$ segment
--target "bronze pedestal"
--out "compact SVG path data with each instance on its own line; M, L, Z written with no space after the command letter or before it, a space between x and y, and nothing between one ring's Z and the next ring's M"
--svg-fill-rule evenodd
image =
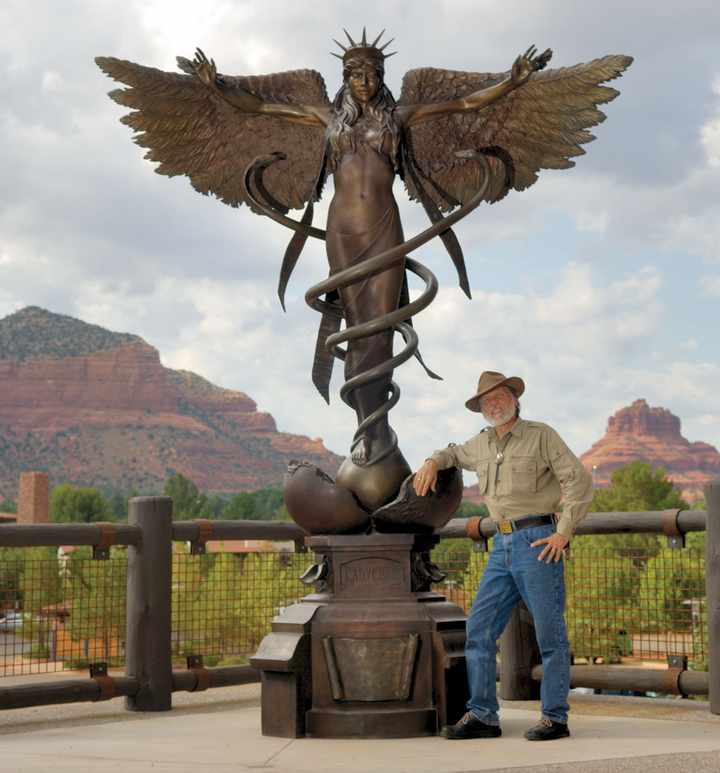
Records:
M262 732L266 735L289 737L398 737L436 734L444 724L455 722L465 710L467 687L464 658L465 615L462 609L429 589L433 568L426 555L438 538L411 534L370 534L313 536L308 541L316 556L314 575L317 592L288 608L273 621L272 632L266 636L250 663L263 671Z

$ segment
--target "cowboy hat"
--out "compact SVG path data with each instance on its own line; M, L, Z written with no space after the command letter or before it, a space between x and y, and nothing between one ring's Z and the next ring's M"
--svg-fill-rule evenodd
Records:
M506 377L502 373L491 371L484 371L479 378L476 394L471 397L465 404L468 409L475 412L481 412L479 403L482 396L499 386L504 385L510 388L517 398L524 393L525 385L522 379L516 376Z

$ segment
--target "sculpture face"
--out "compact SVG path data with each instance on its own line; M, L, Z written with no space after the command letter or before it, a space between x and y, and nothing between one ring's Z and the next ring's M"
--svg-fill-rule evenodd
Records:
M383 80L377 70L377 66L372 61L359 61L353 63L350 67L346 69L345 81L349 89L354 100L360 104L367 104L377 95Z

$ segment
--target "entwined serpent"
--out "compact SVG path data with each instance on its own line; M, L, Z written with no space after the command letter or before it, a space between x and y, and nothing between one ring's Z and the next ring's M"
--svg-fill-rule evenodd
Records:
M334 292L379 274L401 263L410 271L425 282L425 288L416 299L393 311L365 322L348 327L327 337L324 345L337 359L344 360L347 352L340 344L372 336L384 330L391 329L401 334L406 345L400 352L379 364L347 380L340 389L340 398L352 408L350 394L357 389L382 378L415 355L418 359L418 335L408 321L431 304L437 294L438 284L436 276L425 266L407 255L441 234L476 208L484 198L490 183L490 168L485 154L481 151L470 150L456 153L458 157L479 162L483 179L474 196L454 212L437 222L414 237L357 264L339 271L308 289L304 297L309 306L320 313L343 317L340 305L321 300L320 295ZM254 209L303 236L325 240L326 231L285 216L285 209L269 193L263 182L263 175L269 166L286 158L282 152L256 158L246 169L243 180L245 196ZM391 379L387 398L381 406L360 422L353 438L353 447L362 437L368 428L382 419L397 403L400 397L400 387ZM393 433L392 443L382 451L368 460L366 466L378 463L397 448L397 436Z

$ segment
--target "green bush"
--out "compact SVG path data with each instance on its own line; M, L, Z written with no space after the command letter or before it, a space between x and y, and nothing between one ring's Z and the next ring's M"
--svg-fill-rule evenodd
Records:
M642 610L650 610L639 621L642 630L649 632L667 631L682 632L692 632L693 626L692 601L702 605L705 595L705 581L703 556L697 551L687 548L682 551L664 548L648 562L640 582L639 591L639 598Z

